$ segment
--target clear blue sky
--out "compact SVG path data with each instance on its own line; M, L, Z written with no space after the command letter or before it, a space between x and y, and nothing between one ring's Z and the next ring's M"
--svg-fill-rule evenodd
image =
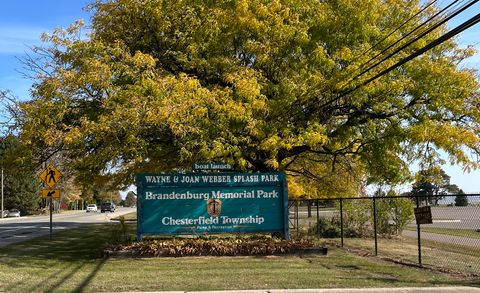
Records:
M32 81L22 78L22 64L17 60L29 51L29 46L41 44L39 35L43 32L50 32L55 28L66 27L77 19L84 19L87 24L89 20L89 14L82 8L91 1L85 0L5 0L0 2L0 89L7 89L22 100L29 99L29 88ZM467 192L480 192L480 171L476 171L469 174L464 174L461 167L445 165L444 168L447 174L451 176L451 182L458 185ZM480 49L480 23L464 32L457 38L460 44L464 45L471 44ZM470 17L480 12L480 5L476 4L449 24L452 28ZM480 68L480 53L465 63L470 67ZM452 1L439 1L443 7Z
M85 0L18 0L10 1L0 1L0 89L8 89L19 98L28 99L31 81L23 78L19 71L22 72L22 65L17 58L21 58L28 51L30 46L41 44L40 35L43 32L52 32L54 28L62 27L66 27L77 19L84 19L88 22L89 16L82 8L89 2Z

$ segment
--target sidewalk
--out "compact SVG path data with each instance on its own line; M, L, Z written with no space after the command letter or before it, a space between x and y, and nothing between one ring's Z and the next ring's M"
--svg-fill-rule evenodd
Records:
M0 221L4 220L5 221L9 220L28 219L40 217L44 216L49 216L49 212L47 210L47 212L42 214L30 215L18 217L8 217L0 218ZM62 215L79 214L84 213L87 211L85 210L62 210L58 213L54 212L53 215Z
M339 289L341 288L329 289L278 289L246 290L233 290L211 291L162 291L157 293L231 293L301 293L381 293L379 292L406 293L418 292L425 293L457 293L455 292L464 293L480 293L480 288L455 286L457 287L414 287L392 288L347 288ZM155 293L153 292L139 292L135 291L135 293Z

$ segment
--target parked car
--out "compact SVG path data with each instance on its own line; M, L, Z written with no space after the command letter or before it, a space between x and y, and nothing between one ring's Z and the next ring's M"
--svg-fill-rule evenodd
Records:
M101 206L101 211L102 213L107 211L111 212L115 212L115 205L114 203L106 202L107 203L102 203Z
M11 209L10 211L9 209L8 216L9 217L20 217L20 211L17 209Z
M97 206L96 204L88 204L86 210L86 212L96 212L98 211Z
M4 218L8 217L9 211L7 210L3 210L3 218Z

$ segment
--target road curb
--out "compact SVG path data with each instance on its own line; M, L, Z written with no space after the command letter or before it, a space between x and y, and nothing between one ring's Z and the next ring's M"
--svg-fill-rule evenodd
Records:
M417 292L426 293L434 293L438 292L443 293L454 293L458 292L463 293L476 293L480 292L480 288L460 286L455 286L453 287L413 287L391 288L341 288L319 289L273 289L251 290L235 290L201 291L163 291L123 292L126 293L378 293L382 292L407 293Z

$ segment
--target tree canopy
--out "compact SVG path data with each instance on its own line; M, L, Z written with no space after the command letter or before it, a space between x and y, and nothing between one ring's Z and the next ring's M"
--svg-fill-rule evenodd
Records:
M454 200L455 207L456 206L468 206L469 203L468 198L461 189L456 196Z
M373 182L399 182L407 178L409 161L426 156L434 158L440 149L447 153L451 162L475 168L479 163L468 155L479 151L479 109L478 82L472 69L458 67L459 62L472 54L472 49L460 49L453 40L449 40L393 71L355 90L344 93L398 60L440 36L448 28L440 27L363 76L356 78L366 62L416 26L414 22L398 26L420 11L420 1L341 0L335 1L302 0L178 1L144 0L110 0L91 3L92 24L87 37L81 37L82 22L77 22L67 29L44 35L45 47L35 49L35 54L26 61L36 80L32 88L33 99L22 104L18 122L21 128L21 139L31 148L31 156L62 151L81 182L101 181L124 187L134 182L136 172L163 172L189 170L193 161L223 161L233 164L238 171L281 171L300 176L291 180L307 189L313 186L343 186L345 190L359 189L357 182L366 178ZM438 10L430 8L422 14L424 20ZM356 181L347 179L346 175L361 178ZM381 41L391 31L391 36Z
M15 155L21 147L20 143L16 137L9 135L10 136L0 137L0 167L4 173L4 180L3 184L4 194L4 207L6 210L11 209L19 209L23 215L28 214L39 209L41 200L40 193L40 189L41 185L33 170L28 170L14 160Z
M135 206L137 202L135 193L133 191L129 191L126 196L125 201L125 205L126 207L130 207Z
M430 204L438 205L438 201L442 199L447 194L453 194L460 193L461 189L456 185L450 183L450 176L446 174L444 170L439 167L432 167L427 169L418 171L416 174L416 178L412 188L411 194L421 196L425 198Z

